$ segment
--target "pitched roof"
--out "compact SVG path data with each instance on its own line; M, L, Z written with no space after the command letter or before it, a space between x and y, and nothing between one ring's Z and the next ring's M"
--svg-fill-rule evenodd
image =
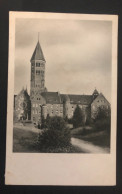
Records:
M30 98L28 94L27 90L25 90L24 88L19 92L18 96L17 94L15 98L21 96L25 97Z
M110 105L109 101L108 101L102 93L101 93L93 100L92 104L93 103L98 100L100 100L98 99L102 97L109 105Z
M69 95L65 94L61 94L57 92L44 92L41 94L45 99L47 104L54 104L63 103L63 101L68 101L72 104L78 104L87 105L91 104L93 100L93 96L91 95L75 95L67 94Z
M60 94L57 92L44 92L40 94L45 98L47 104L56 104L61 103L61 101Z
M42 49L41 48L39 41L38 41L32 56L31 58L31 62L33 60L41 60L45 61L45 60Z
M89 105L93 100L93 99L92 95L68 95L70 99L70 103L72 104L76 104L79 103L77 104Z
M93 91L93 95L99 95L99 93L95 87L94 93Z

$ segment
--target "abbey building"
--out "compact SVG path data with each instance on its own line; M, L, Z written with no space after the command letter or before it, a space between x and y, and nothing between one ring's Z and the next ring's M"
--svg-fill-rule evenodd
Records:
M46 61L42 50L39 42L38 40L37 44L30 61L31 63L31 70L30 91L30 97L28 94L27 89L22 89L18 95L14 96L14 118L17 120L30 120L35 123L41 123L41 119L42 115L43 115L45 119L49 113L49 116L59 116L63 117L72 118L75 109L77 105L80 107L83 113L84 117L84 121L86 121L88 117L95 118L97 111L99 107L108 109L110 108L110 104L107 100L102 93L100 93L95 89L91 95L83 95L65 94L61 94L58 92L49 92L45 86L45 69Z

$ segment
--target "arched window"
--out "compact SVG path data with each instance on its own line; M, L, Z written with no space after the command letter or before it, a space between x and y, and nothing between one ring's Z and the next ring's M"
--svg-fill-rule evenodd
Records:
M40 63L38 62L36 62L36 67L40 67Z

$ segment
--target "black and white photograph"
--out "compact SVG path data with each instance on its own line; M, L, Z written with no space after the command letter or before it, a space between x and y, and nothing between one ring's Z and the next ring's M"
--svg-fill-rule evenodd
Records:
M73 21L65 20L33 19L21 19L17 18L15 25L15 58L14 103L13 152L27 152L82 153L110 153L110 139L111 117L111 82L112 60L112 21L91 21L87 20Z
M113 20L117 21L115 16L112 17L83 15L73 14L59 14L54 14L43 13L39 18L39 13L28 17L20 13L15 19L14 26L10 19L10 42L12 38L12 43L9 48L12 54L9 61L11 66L11 77L13 81L9 84L13 83L11 92L11 115L9 111L8 113L11 118L11 134L7 130L8 139L11 135L11 146L8 147L12 154L24 154L28 154L46 154L50 156L56 154L57 157L61 155L76 157L79 156L83 157L87 156L90 157L94 154L99 157L99 155L111 157L112 149L115 150L116 134L116 70L117 66L116 61L116 42L113 25ZM11 35L12 24L14 28ZM115 102L114 106L112 104L113 100ZM10 105L10 100L7 101ZM115 46L113 50L113 43ZM114 107L115 111L112 113ZM112 127L114 122L114 127Z

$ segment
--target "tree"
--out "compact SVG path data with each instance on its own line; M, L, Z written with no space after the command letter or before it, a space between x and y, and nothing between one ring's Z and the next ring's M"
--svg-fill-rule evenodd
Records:
M73 127L76 127L74 128L79 127L83 125L83 115L82 111L78 105L77 106L74 112L72 120L73 123Z
M67 116L64 118L65 122L68 122L68 117Z
M46 126L48 127L50 121L50 117L48 113L46 119Z
M111 121L111 112L110 108L103 107L99 107L96 118L95 119L95 127L97 131L100 130L106 130L110 135Z
M70 135L70 131L66 126L66 124L63 118L56 116L55 117L51 117L48 124L47 129L45 129L40 135L39 133L38 144L40 150L45 149L49 150L52 149L58 148L62 148L66 147L70 145L71 136Z
M106 106L102 107L99 107L97 113L95 120L98 121L96 120L100 120L109 119L111 115L111 112L109 106L107 109Z
M41 129L46 128L46 120L42 114L41 121Z

